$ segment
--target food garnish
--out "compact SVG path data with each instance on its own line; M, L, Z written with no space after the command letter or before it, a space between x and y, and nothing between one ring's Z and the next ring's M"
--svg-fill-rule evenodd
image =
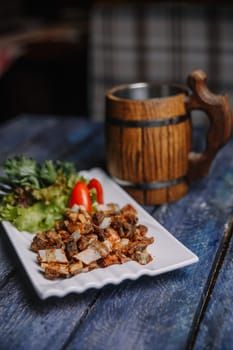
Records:
M58 221L53 229L45 231L39 232L35 235L31 244L31 249L37 253L38 260L46 278L53 280L59 278L67 278L83 272L87 272L97 268L103 268L115 264L122 264L132 260L144 265L151 261L152 257L147 250L148 245L152 244L154 241L153 237L147 237L147 227L139 223L136 209L130 203L120 208L118 204L110 204L98 205L97 210L91 213L82 206L75 205L71 208L67 208L64 213L66 219Z
M86 179L77 172L73 163L48 160L41 164L31 158L24 156L16 156L5 161L2 166L5 176L0 177L0 220L10 221L18 230L34 233L40 230L46 230L54 227L55 222L64 218L64 211L72 200L71 194L77 183L81 183L83 187L87 187L90 181ZM80 197L79 205L88 205L89 212L94 211L97 203L98 192L92 189L88 189L88 203L81 202L84 197L76 190L76 197Z
M81 205L89 212L92 212L96 207L96 205L105 203L104 202L104 198L103 189L102 185L98 179L94 178L92 178L89 182L85 181L78 181L73 188L71 194L69 203L69 207L72 208L74 204Z
M87 186L84 182L80 181L78 181L72 190L70 199L69 204L70 209L72 207L76 204L78 205L82 205L88 212L91 212L92 211L92 207L91 198L88 187Z
M99 205L100 204L104 204L104 196L103 189L102 185L98 179L94 178L90 180L88 184L88 188L90 192L91 193L96 195L96 199Z

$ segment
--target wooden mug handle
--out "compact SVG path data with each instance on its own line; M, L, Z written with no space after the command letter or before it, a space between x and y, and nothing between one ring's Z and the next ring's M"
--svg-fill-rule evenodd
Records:
M188 77L187 82L192 91L192 95L187 99L187 110L201 110L205 111L210 121L210 125L207 136L207 145L205 151L202 153L195 153L191 152L189 155L189 162L188 179L193 180L207 175L212 161L219 149L225 145L231 136L232 128L232 114L229 100L227 95L215 95L209 91L206 85L206 74L201 70L194 70Z

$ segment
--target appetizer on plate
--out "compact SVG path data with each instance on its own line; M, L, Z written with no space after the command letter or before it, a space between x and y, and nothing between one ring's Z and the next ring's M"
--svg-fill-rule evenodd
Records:
M133 206L129 204L121 208L116 204L100 205L94 213L89 212L82 206L75 205L70 209L65 210L65 219L57 222L54 229L37 233L32 242L31 249L36 252L41 267L44 271L45 277L49 279L56 279L60 277L68 277L102 267L103 268L115 264L122 264L133 259L143 266L153 260L146 247L154 242L153 237L146 237L147 231L147 227L138 223L137 212Z
M123 263L134 260L143 266L153 260L146 247L153 243L154 239L146 237L147 227L138 223L137 211L132 205L128 204L120 208L118 204L104 204L104 192L101 182L96 178L87 179L76 172L74 164L48 160L41 164L30 158L23 156L17 156L11 159L7 159L3 165L5 176L0 178L0 220L10 221L19 231L25 231L35 234L30 248L37 253L39 263L44 272L46 278L51 279L62 277L68 277L100 267L104 268L110 265Z

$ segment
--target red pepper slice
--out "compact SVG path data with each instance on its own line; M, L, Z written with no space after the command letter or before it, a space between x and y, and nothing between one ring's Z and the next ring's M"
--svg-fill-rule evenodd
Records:
M93 211L92 210L92 206L91 199L88 187L87 186L84 182L80 181L78 181L75 185L73 189L72 190L69 205L70 209L73 205L78 204L76 205L81 205L89 212Z
M93 178L89 181L88 186L88 188L89 190L94 189L96 190L97 201L99 204L103 204L104 202L103 188L101 183L100 182L100 181L95 178Z

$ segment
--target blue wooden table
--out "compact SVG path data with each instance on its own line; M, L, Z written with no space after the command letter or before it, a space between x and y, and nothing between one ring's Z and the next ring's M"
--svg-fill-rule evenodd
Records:
M192 184L189 193L176 203L144 208L200 258L198 263L155 277L142 277L135 281L128 280L116 286L110 284L99 290L88 290L81 294L71 294L61 298L50 298L43 301L36 296L10 245L2 227L0 237L0 350L43 349L47 350L72 349L90 350L121 349L125 350L210 349L233 349L233 252L232 229L233 195L233 139L220 151L212 165L209 176ZM59 159L74 162L78 170L91 168L97 166L105 169L104 125L75 117L35 116L25 115L8 122L0 128L0 161L17 154L24 154L40 161L48 159Z

